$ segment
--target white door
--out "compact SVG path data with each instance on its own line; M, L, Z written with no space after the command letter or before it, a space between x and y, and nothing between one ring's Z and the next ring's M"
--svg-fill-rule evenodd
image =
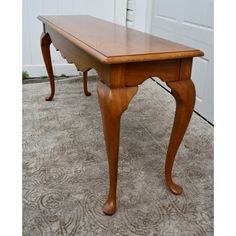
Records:
M212 123L213 123L213 0L153 0L151 26L151 33L155 35L190 46L201 50L206 54L200 58L194 58L192 73L192 79L195 85L197 94L196 100L195 111L197 112Z

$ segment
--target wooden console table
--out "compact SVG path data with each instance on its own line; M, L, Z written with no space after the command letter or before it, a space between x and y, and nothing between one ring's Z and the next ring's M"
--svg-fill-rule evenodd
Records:
M102 115L104 134L109 166L109 174L110 184L108 197L103 208L103 212L108 215L114 214L116 210L116 196L118 157L119 147L120 125L121 115L128 107L131 100L138 90L138 85L142 84L145 80L153 76L157 76L171 88L171 92L176 101L176 112L165 163L165 179L168 187L175 194L182 194L182 187L173 182L172 177L172 169L175 157L190 120L193 110L195 102L195 88L191 78L192 58L205 55L201 51L137 31L130 29L89 16L39 16L38 18L43 24L43 32L41 38L41 47L44 60L50 81L51 92L50 96L45 100L52 101L55 91L54 78L49 48L51 43L60 51L62 55L70 63L74 63L78 70L84 72L84 90L86 95L90 95L87 89L87 71L94 67L97 72L100 80L97 86L98 98Z

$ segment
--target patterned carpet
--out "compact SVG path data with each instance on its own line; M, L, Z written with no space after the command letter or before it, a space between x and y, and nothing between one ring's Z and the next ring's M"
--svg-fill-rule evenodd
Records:
M172 96L151 80L146 81L140 88L122 119L119 167L118 190L118 209L116 214L110 217L102 214L102 206L106 197L108 182L108 169L102 129L101 116L97 99L95 78L89 80L89 89L92 93L92 97L85 97L83 94L81 77L56 82L56 93L54 101L48 103L44 99L49 91L49 83L31 84L23 85L23 236L54 236L93 235L110 236L114 235L190 236L200 236L213 235L213 127L194 113L176 159L174 170L174 179L183 186L185 192L180 196L175 196L167 189L164 180L164 163L174 115L175 102Z

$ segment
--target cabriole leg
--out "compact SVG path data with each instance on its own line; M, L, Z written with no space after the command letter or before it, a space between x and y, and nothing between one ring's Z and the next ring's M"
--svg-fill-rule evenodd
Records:
M88 76L87 78L88 71L84 71L86 72L83 72L83 87L85 96L90 96L91 94L88 90L87 86L87 82Z
M106 146L108 160L109 166L109 181L110 179L109 193L105 204L103 208L103 212L107 215L111 215L115 213L116 209L116 199L117 177L118 160L119 150L120 126L120 121L122 113L128 108L128 105L133 97L137 93L138 87L110 88L106 85L99 81L98 84L97 89L100 108L102 115L104 134Z
M55 92L55 86L53 70L51 61L50 50L51 39L48 33L42 33L41 38L41 48L44 61L48 75L50 82L51 92L50 96L46 98L46 101L51 101L53 99Z
M193 112L195 101L195 88L193 82L190 79L186 80L166 83L171 88L171 92L174 97L176 101L176 111L171 135L170 139L166 158L165 169L165 176L166 182L169 188L173 193L178 195L182 193L182 187L174 183L172 179L172 170L175 157L188 125Z

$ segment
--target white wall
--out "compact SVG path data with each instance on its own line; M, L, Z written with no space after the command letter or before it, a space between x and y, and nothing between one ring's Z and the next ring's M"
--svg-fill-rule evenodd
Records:
M41 53L40 44L40 36L42 32L42 23L37 18L38 15L89 15L121 24L125 24L125 14L126 0L57 0L22 0L23 14L23 70L25 70L29 73L31 77L46 75L46 72ZM51 48L51 54L55 75L65 74L68 75L75 75L79 73L76 69L74 65L69 64L61 57L60 53L55 50L53 46Z

